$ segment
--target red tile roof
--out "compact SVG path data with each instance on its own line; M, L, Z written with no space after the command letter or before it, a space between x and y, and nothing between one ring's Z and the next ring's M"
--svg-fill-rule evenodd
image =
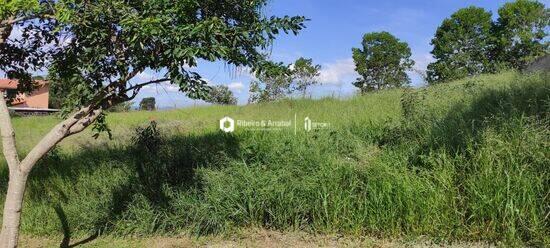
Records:
M18 82L17 80L5 79L0 79L0 89L17 89ZM36 82L40 85L44 85L48 83L47 81L41 80L36 80Z

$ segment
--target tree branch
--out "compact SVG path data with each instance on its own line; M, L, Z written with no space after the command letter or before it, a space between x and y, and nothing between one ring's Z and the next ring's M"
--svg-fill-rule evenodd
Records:
M30 20L35 18L37 17L33 15L31 16L24 16L17 18L12 18L5 20L1 22L0 23L0 27L5 27L13 25L19 22L24 21Z
M0 25L0 45L1 45L6 42L6 41L10 35L13 28L13 25ZM8 22L14 19L14 17L8 17L7 20L6 20L2 22L8 21Z
M165 82L171 80L168 78L163 78L135 85L115 94L109 86L105 87L102 91L95 96L90 105L81 109L65 120L54 127L29 153L20 164L21 171L25 172L29 172L40 158L41 158L57 144L66 137L80 132L93 123L104 110L121 102L133 99L136 96L140 89L147 85ZM117 80L117 82L126 84L125 79L135 77L141 70L134 70L122 79ZM130 97L125 94L130 91L134 91ZM111 93L112 96L104 97ZM2 121L1 115L0 117L0 121Z
M93 123L103 111L104 110L100 108L92 111L85 117L81 119L70 128L68 136L76 134L82 131L87 127Z
M21 171L29 173L34 166L38 160L44 156L48 152L57 144L66 137L70 134L70 128L76 124L82 119L89 115L93 110L89 107L85 107L78 111L74 114L51 129L49 133L45 135L34 148L29 152L25 158L21 161L20 166Z
M163 78L161 79L153 80L151 81L139 84L137 84L126 89L123 93L125 93L133 90L134 91L138 91L143 87L152 84L156 84L169 81L171 80L168 78Z

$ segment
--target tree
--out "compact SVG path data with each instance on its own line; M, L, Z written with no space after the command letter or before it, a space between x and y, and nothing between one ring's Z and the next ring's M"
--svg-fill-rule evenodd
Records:
M291 70L292 78L292 90L296 91L301 92L303 98L305 97L307 92L307 88L318 83L317 78L320 74L319 72L322 66L318 65L314 65L312 59L307 59L302 57L297 59L292 66Z
M144 98L140 101L139 108L140 110L151 111L157 110L156 109L156 101L154 97L148 97Z
M363 35L362 48L352 48L353 57L356 67L355 69L360 76L353 84L360 89L362 93L387 88L400 87L411 82L406 71L411 69L415 62L410 59L411 54L411 50L406 42L402 42L388 32L374 32Z
M56 81L68 92L63 101L63 121L51 129L21 161L16 149L14 133L5 99L0 100L0 127L4 152L10 172L7 192L4 206L1 244L5 247L17 247L23 197L28 176L38 160L65 138L79 133L92 124L96 134L109 130L105 121L105 111L114 105L134 99L141 89L147 85L169 82L176 85L191 98L204 98L208 88L198 73L191 70L199 59L210 61L221 60L236 66L248 66L257 71L265 63L260 51L267 49L280 31L296 33L303 28L304 17L265 17L262 11L268 0L227 0L171 1L150 0L140 1L110 1L105 0L91 1L72 0L60 1L15 1L29 3L31 7L24 4L8 4L9 10L5 10L5 4L0 8L1 36L0 44L8 54L14 54L13 43L6 39L15 25L31 26L26 34L35 35L37 30L57 37L51 41L39 39L43 43L25 47L31 54L45 49L50 59L49 79ZM137 81L136 76L147 69L167 72L163 77L149 81ZM41 62L27 59L18 64L2 60L6 67L27 69L42 66ZM23 80L28 73L12 73L7 76Z
M491 65L492 61L491 54L494 42L491 33L491 14L482 8L471 7L460 9L445 20L438 28L434 37L431 42L434 47L431 53L435 57L436 61L428 65L427 77L430 84L438 83L462 78L492 71Z
M296 91L301 92L304 98L308 87L318 83L316 77L319 75L320 65L314 65L312 59L306 59L301 57L292 64L287 64L271 62L271 61L264 63L261 71L256 72L256 80L252 81L250 85L250 91L249 103L266 102L278 100Z
M252 81L250 85L250 96L248 102L251 103L266 102L278 100L291 93L292 71L290 70L290 66L282 63L267 62L262 65L262 70L256 72L256 76L257 80Z
M506 3L498 10L499 17L494 26L494 31L497 38L497 43L496 52L499 61L503 62L510 67L518 69L522 69L536 58L548 52L549 42L544 40L547 36L546 28L550 25L550 13L541 2L526 0L518 0L518 1Z
M223 85L213 86L209 93L209 97L205 100L210 103L224 105L236 105L237 103L237 99L233 94L233 93L227 86Z

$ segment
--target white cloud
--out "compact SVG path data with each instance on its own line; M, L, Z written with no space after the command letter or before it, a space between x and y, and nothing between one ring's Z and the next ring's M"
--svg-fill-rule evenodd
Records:
M136 75L136 80L137 79L141 81L150 81L155 79L157 77L151 73L147 71L144 71Z
M143 87L143 91L151 93L166 93L177 92L179 91L179 87L176 85L171 84L168 82L162 82L164 83L147 85Z
M237 92L235 93L240 93L242 92L244 88L244 84L241 82L234 82L227 85L227 87L231 90Z
M179 92L180 88L176 85L171 84L167 82L166 83L162 83L158 85L158 86L162 88L168 92Z
M431 54L427 53L426 54L422 54L417 56L413 56L413 58L412 58L415 62L415 64L414 68L420 70L425 71L427 68L428 64L432 63L435 60Z
M341 59L334 62L330 63L323 64L322 68L319 75L318 79L321 84L326 84L339 85L353 81L358 76L355 70L355 65L352 58L346 59Z

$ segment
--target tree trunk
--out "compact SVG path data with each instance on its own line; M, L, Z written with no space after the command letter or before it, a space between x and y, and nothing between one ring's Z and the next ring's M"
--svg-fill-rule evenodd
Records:
M24 193L26 188L26 183L29 173L38 161L57 144L66 137L73 135L82 131L97 119L103 112L102 106L90 106L82 108L78 111L57 125L45 136L41 140L27 155L21 162L17 153L16 145L15 132L12 125L6 101L3 95L4 91L0 91L0 132L2 140L2 150L9 169L9 176L8 187L4 205L3 219L0 237L0 247L7 247L12 248L18 246L19 229L23 204ZM4 44L11 33L13 26L11 22L15 20L15 17L9 17L8 19L0 21L4 25L0 25L0 45ZM109 102L103 107L108 108L112 106L112 102Z
M44 156L57 144L66 137L80 132L93 123L102 112L102 108L93 110L89 107L83 108L51 129L31 151L27 155L21 162L17 153L16 146L15 133L11 121L8 108L4 97L0 94L0 131L2 139L3 154L6 159L9 169L9 179L7 192L4 207L2 227L0 235L0 247L12 248L18 246L18 239L23 199L28 175L38 161Z
M2 145L3 151L9 170L9 175L8 188L5 201L3 215L2 230L0 234L0 247L17 247L23 198L28 172L22 172L19 167L20 164L16 148L15 137L15 133L12 126L6 102L2 94L0 97L0 131L2 139Z
M0 243L1 247L10 248L18 246L18 242L20 222L23 203L23 199L26 186L27 174L18 170L10 171L10 173L7 193L4 206L2 227Z

